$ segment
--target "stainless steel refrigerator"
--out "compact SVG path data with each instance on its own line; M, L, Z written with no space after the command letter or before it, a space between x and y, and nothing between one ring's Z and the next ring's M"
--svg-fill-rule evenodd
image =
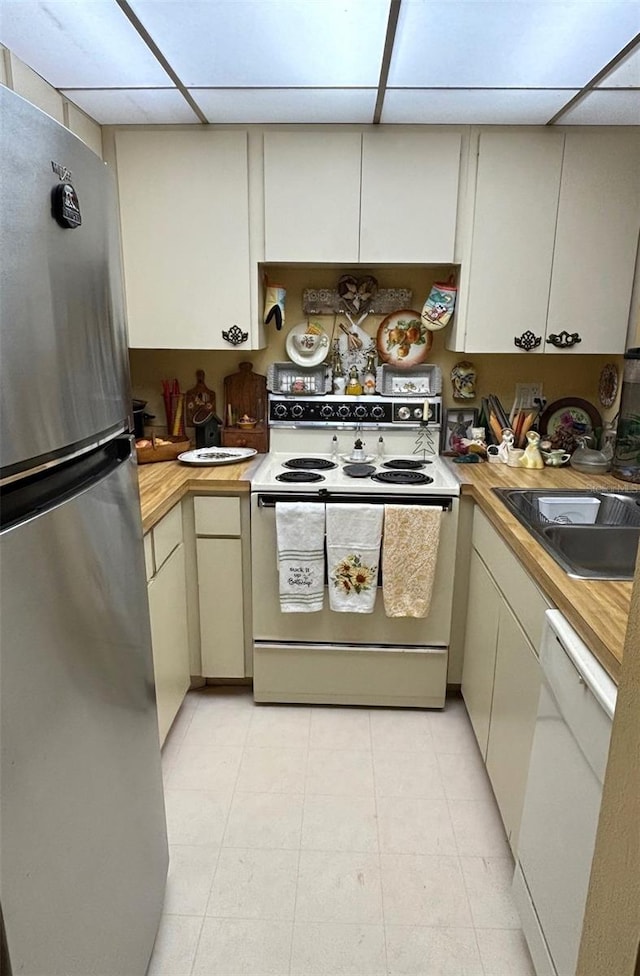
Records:
M133 443L114 182L105 164L62 126L4 87L0 89L0 361L1 365L0 694L0 917L4 926L4 970L25 976L144 976L161 912L168 859L140 513Z

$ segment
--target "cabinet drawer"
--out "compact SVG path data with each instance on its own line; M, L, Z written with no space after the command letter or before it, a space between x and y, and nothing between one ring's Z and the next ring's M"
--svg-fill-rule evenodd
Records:
M236 497L208 497L196 496L194 500L196 535L223 536L239 536L241 532L240 511L240 499Z
M534 648L539 648L545 610L552 606L545 598L534 582L483 513L476 507L474 512L473 535L473 546L482 558L522 627Z
M152 533L148 532L144 537L143 541L144 543L144 554L146 573L146 581L149 582L155 573L155 568L153 552Z
M181 504L177 504L153 529L153 537L155 560L155 567L156 573L172 552L183 541Z

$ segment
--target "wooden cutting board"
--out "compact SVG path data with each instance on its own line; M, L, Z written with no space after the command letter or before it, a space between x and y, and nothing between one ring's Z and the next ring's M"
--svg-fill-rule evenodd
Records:
M224 377L224 421L226 426L231 426L244 416L261 421L266 420L267 398L266 376L252 373L253 367L252 362L244 362L239 364L239 372Z
M242 446L253 447L261 453L265 453L268 449L267 402L267 385L265 376L253 373L253 364L249 362L239 363L239 372L227 376L224 380L224 428L222 432L222 446ZM249 429L238 428L237 424L244 416L257 420L256 427Z

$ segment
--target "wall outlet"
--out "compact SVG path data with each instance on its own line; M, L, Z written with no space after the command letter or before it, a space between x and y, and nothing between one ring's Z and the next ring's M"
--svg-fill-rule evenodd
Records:
M523 409L536 407L535 398L541 399L542 395L542 382L531 382L529 383L516 383L515 394L515 402Z

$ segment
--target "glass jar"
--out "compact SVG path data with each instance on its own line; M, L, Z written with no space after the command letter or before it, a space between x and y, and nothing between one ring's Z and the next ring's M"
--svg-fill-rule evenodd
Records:
M612 467L612 473L617 479L634 483L640 483L640 346L628 350L625 354L625 359L618 425Z
M376 384L376 356L375 352L369 352L367 356L364 374L363 377L363 395L372 396L375 394Z
M348 379L345 394L358 396L362 395L363 389L359 377L357 368L354 364L349 370Z

